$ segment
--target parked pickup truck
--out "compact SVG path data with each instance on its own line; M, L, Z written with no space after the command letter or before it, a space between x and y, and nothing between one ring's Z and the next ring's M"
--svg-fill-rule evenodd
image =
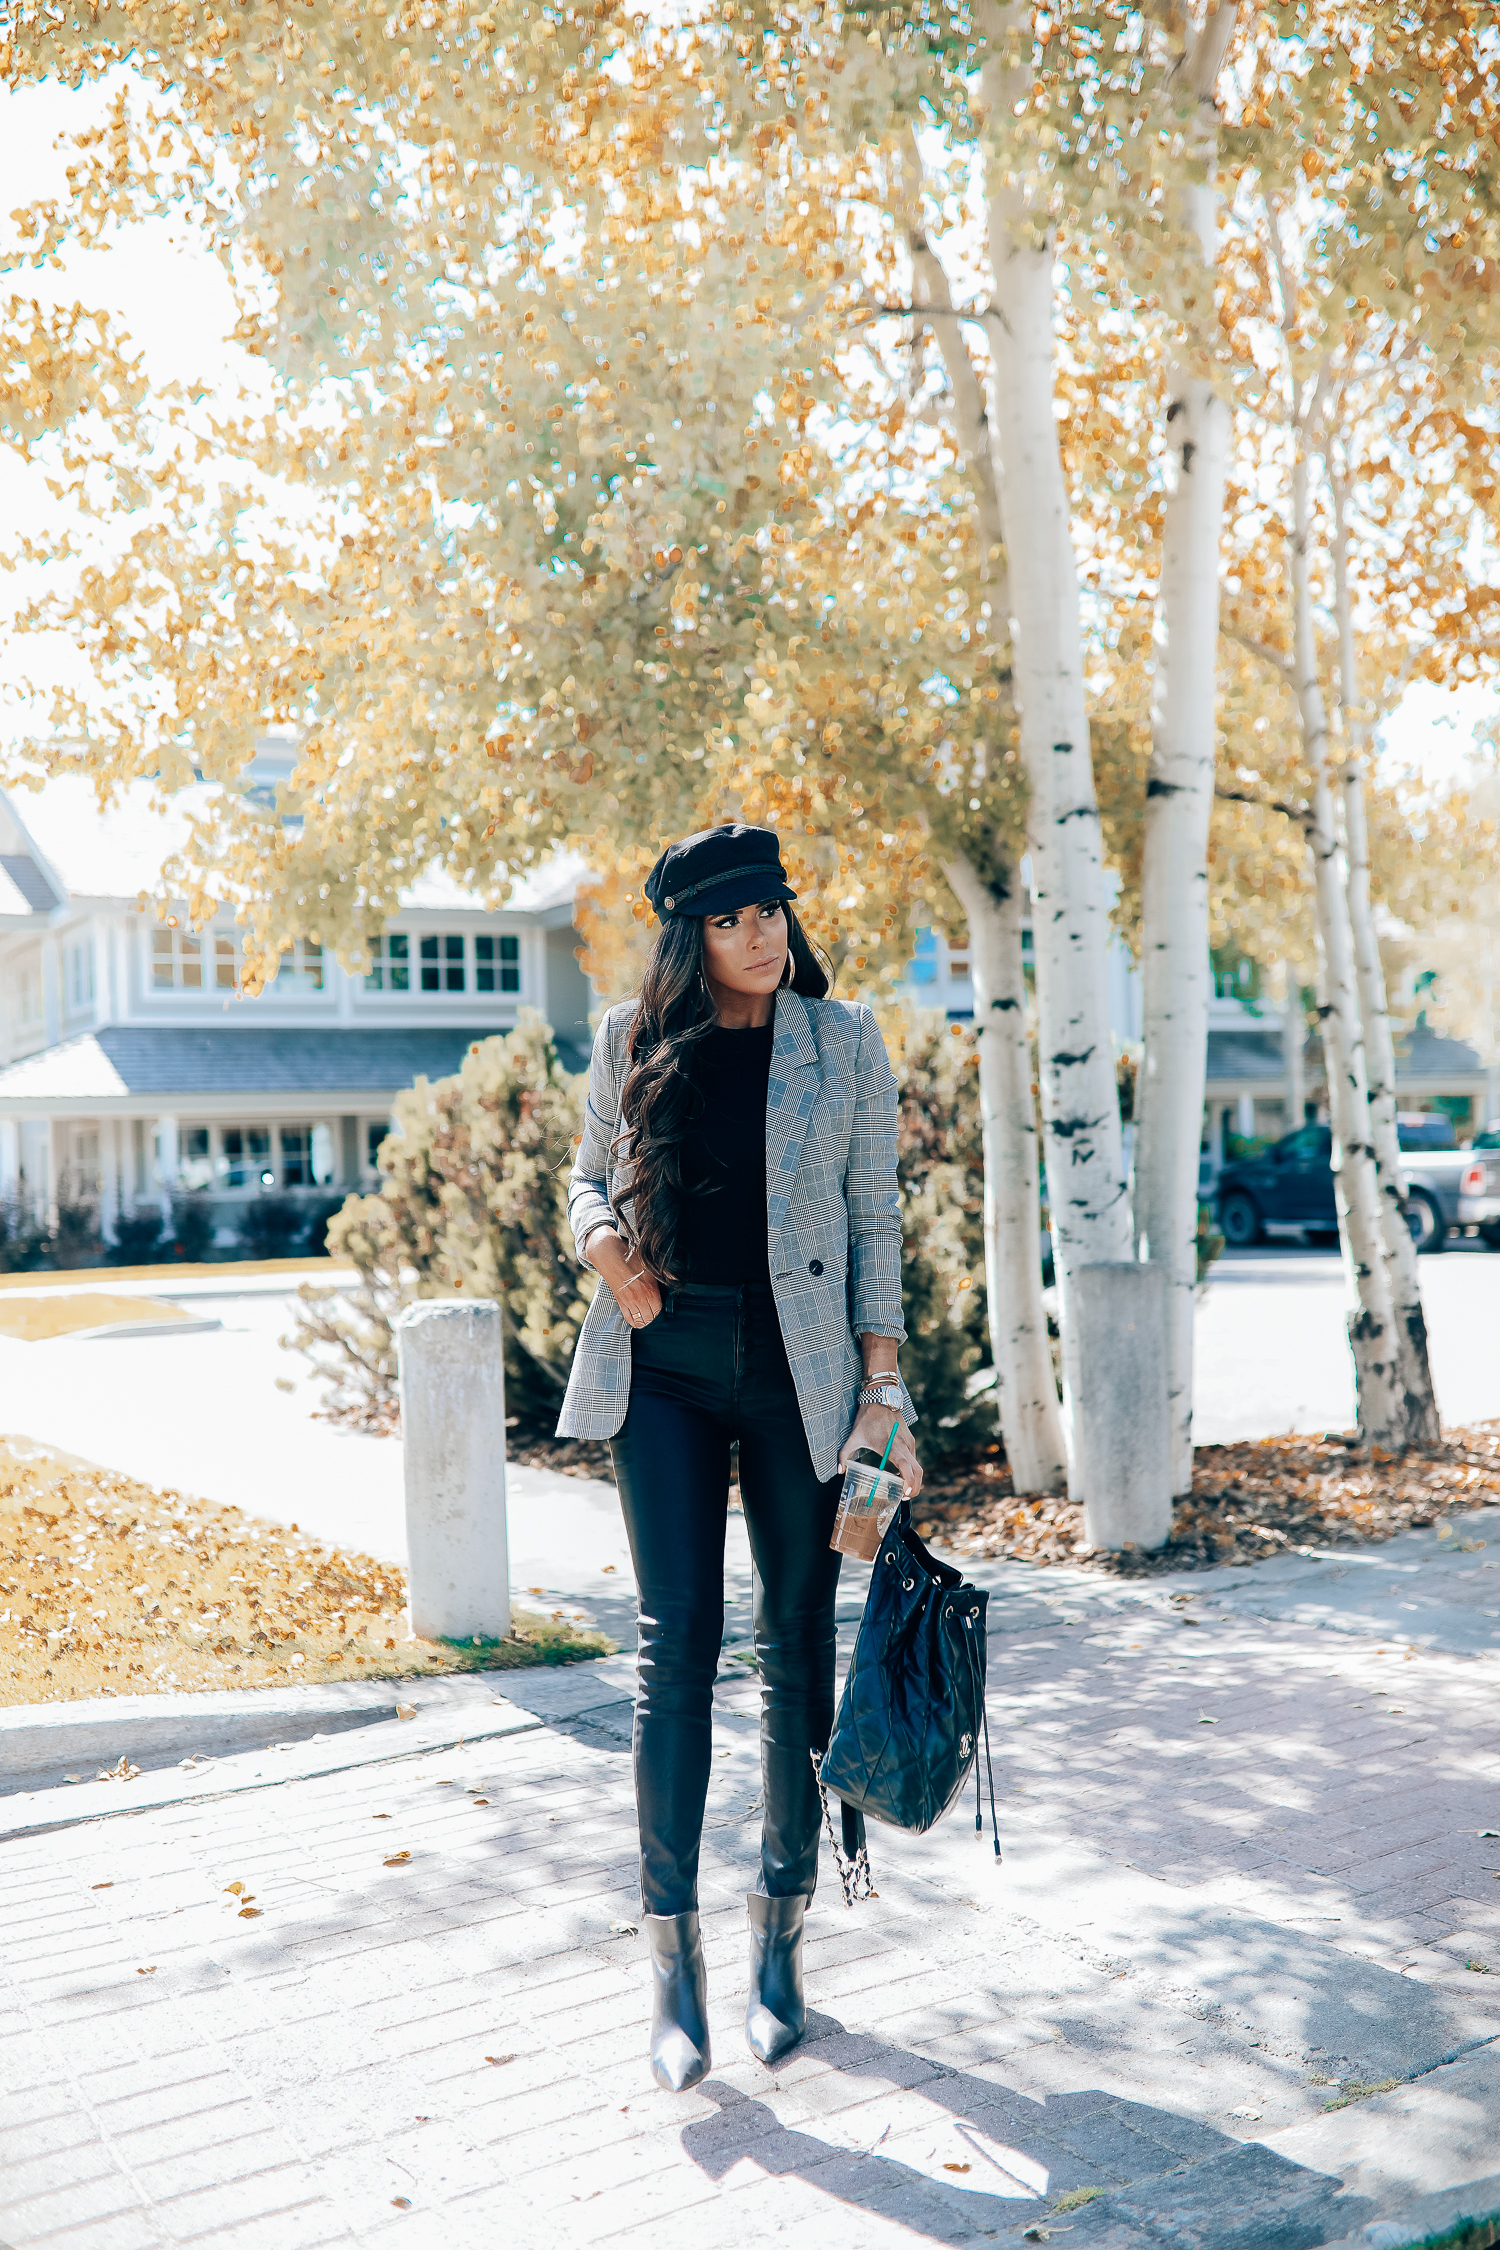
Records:
M1411 1230L1419 1252L1440 1252L1453 1227L1476 1223L1490 1247L1500 1248L1500 1123L1489 1126L1469 1148L1458 1149L1450 1120L1437 1114L1413 1113L1398 1117L1398 1135L1403 1153ZM1242 1248L1280 1234L1329 1232L1337 1229L1329 1127L1312 1123L1276 1142L1260 1156L1223 1168L1215 1195L1219 1224L1228 1245Z
M1474 1225L1491 1248L1500 1249L1500 1123L1495 1123L1477 1136L1465 1154L1468 1161L1460 1178L1457 1217L1459 1225Z

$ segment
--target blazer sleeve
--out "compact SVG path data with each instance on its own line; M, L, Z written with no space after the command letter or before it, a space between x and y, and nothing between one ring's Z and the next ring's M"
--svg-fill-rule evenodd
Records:
M855 1070L856 1101L845 1184L850 1234L850 1314L854 1334L874 1333L905 1341L901 1288L901 1217L896 1162L897 1085L873 1011L863 1006Z
M617 1224L608 1196L609 1153L619 1113L622 1048L616 1039L613 1012L600 1021L592 1047L583 1131L569 1177L568 1214L579 1262L584 1264L584 1246L589 1233L600 1226Z

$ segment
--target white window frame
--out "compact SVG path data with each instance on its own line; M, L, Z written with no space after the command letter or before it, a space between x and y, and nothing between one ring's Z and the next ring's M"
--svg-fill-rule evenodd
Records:
M405 999L411 995L410 977L413 957L412 933L405 931L383 933L373 941L371 947L371 968L363 979L362 989L366 994ZM389 981L399 977L401 982Z
M17 964L14 974L12 1020L14 1027L22 1032L41 1027L45 1018L45 999L41 958L39 953L34 953ZM28 1007L28 1000L34 1001L34 1006Z
M70 1015L77 1015L91 1010L95 1002L95 965L92 932L66 942L63 949L65 1011Z
M142 932L144 951L143 991L148 998L202 1000L209 997L237 994L241 988L241 961L239 932L208 926L197 932L179 916L169 916L165 922L152 923ZM158 982L156 970L162 962L171 964L172 982ZM199 982L185 983L183 974L191 964L199 969Z
M362 998L381 1006L392 1001L454 1004L507 1002L518 1004L525 998L527 952L521 931L476 930L439 925L388 932L371 944L372 967L362 980ZM461 967L462 985L451 988L447 980L454 965ZM405 987L394 988L389 981L393 973L405 973ZM480 989L481 971L494 979L489 989ZM404 957L393 957L390 948L397 943L405 946ZM437 975L437 987L424 984L424 973ZM502 981L507 974L514 974L514 986L505 986ZM480 945L489 949L489 960L480 960Z
M338 1127L335 1119L327 1117L303 1118L240 1119L232 1118L179 1122L176 1191L186 1194L202 1194L220 1199L249 1201L260 1193L327 1194L340 1192ZM329 1178L288 1184L286 1175L290 1165L283 1134L306 1135L308 1163L316 1160L315 1137L321 1135L329 1166ZM268 1147L257 1178L230 1185L227 1176L231 1162L256 1164L254 1156L242 1148L237 1158L225 1154L224 1134L265 1134ZM186 1177L189 1167L204 1167L203 1176L192 1180ZM192 1142L201 1137L207 1145L195 1154L190 1152Z
M328 999L331 987L329 979L332 957L320 942L298 937L281 956L276 976L266 988L266 997L284 1001L321 1003Z

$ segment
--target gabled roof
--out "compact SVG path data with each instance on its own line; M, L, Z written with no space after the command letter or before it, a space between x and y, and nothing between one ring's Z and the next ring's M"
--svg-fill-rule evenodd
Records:
M1421 1027L1397 1038L1395 1045L1398 1083L1410 1084L1424 1080L1464 1078L1485 1079L1484 1067L1477 1052L1465 1042Z
M386 1099L421 1075L431 1079L456 1072L471 1041L491 1036L494 1026L391 1029L207 1029L113 1026L72 1038L0 1070L0 1104L119 1103L133 1098L329 1093L368 1094Z
M1207 1080L1210 1086L1217 1082L1253 1079L1280 1080L1286 1073L1280 1028L1254 1029L1248 1025L1242 1029L1209 1029L1207 1037Z

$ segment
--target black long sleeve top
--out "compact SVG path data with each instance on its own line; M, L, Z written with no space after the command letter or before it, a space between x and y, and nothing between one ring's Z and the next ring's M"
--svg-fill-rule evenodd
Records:
M713 1030L692 1049L693 1080L702 1100L701 1112L684 1138L681 1160L683 1191L679 1204L676 1269L681 1280L716 1286L769 1280L765 1150L768 1083L775 1022L759 1028Z

